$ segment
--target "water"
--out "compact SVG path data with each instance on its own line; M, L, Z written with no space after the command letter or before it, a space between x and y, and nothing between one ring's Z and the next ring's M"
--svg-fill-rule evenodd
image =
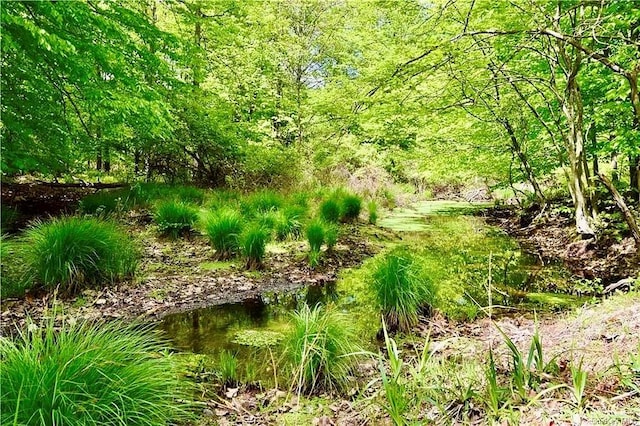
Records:
M252 355L254 351L252 346L235 343L239 332L249 330L281 333L286 331L291 313L305 304L311 307L336 298L336 283L329 283L323 286L319 285L310 286L293 292L263 294L261 297L246 300L240 303L224 304L166 316L161 322L159 326L177 349L202 354L214 354L225 349L235 354L241 359Z
M389 216L379 221L379 225L398 232L402 238L401 243L412 240L425 249L421 258L431 277L442 286L451 287L454 301L468 293L470 283L473 287L475 301L484 296L482 286L491 270L493 284L510 294L506 302L529 309L533 307L539 310L546 305L570 306L580 300L551 290L562 290L568 279L564 270L558 265L541 265L535 256L521 252L515 241L499 231L489 227L479 218L464 215L482 206L461 202L422 202L409 209L397 209ZM291 313L304 304L311 306L332 301L352 318L354 328L361 330L363 342L377 331L379 319L368 287L367 269L372 262L365 262L362 268L344 273L338 283L331 283L324 286L312 286L288 293L270 293L239 303L222 305L166 316L159 325L177 349L200 354L215 355L225 350L235 354L240 364L267 360L257 355L258 342L236 342L248 329L259 340L260 333L282 337L288 328ZM465 307L459 311L453 301L450 306L452 317L456 314L466 315ZM493 264L487 262L490 251ZM466 306L472 305L468 299Z

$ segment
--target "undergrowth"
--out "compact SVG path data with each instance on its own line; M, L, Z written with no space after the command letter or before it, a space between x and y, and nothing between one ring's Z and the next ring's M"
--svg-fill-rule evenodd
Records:
M227 209L223 209L215 212L207 221L205 225L205 231L212 245L216 251L216 255L219 260L225 260L234 256L239 251L239 239L242 228L242 223L243 219L239 213L233 210Z
M2 412L0 416L2 424L39 425L157 425L184 418L186 393L177 378L173 362L166 354L155 333L148 329L114 323L99 325L81 322L71 326L67 323L59 329L50 321L40 327L31 322L15 341L5 338L0 339Z
M197 210L188 204L181 201L166 201L158 204L154 215L154 219L157 224L161 234L175 238L189 233L193 228L198 218L198 214Z

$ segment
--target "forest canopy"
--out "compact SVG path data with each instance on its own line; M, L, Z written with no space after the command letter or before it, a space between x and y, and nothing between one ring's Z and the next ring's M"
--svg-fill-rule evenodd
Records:
M632 201L638 202L640 159L640 97L637 86L640 69L640 9L633 1L501 1L473 0L359 1L329 0L309 1L94 0L67 2L5 1L2 6L2 177L33 173L54 179L111 174L125 180L162 178L168 181L192 181L211 186L279 185L289 182L343 175L382 174L418 189L477 184L514 189L542 202L550 195L544 192L557 183L570 194L576 208L576 223L580 234L592 235L600 173Z

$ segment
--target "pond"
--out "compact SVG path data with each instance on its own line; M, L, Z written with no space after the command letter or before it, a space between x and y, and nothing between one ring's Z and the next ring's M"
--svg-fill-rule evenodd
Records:
M488 275L492 284L505 295L500 304L512 305L512 309L561 309L583 301L559 292L568 285L569 276L560 265L541 265L535 256L522 252L516 242L495 228L490 227L480 218L470 214L485 206L459 202L419 202L410 208L396 209L388 216L379 221L379 225L397 232L397 239L388 245L411 244L432 277L444 288L442 310L452 317L459 315L469 320L480 313L473 310L472 301L482 297ZM238 303L221 305L166 316L159 325L177 349L200 354L216 355L224 350L235 354L239 362L255 360L256 347L243 336L249 329L254 337L264 332L282 336L288 327L291 313L305 304L310 306L331 301L342 311L349 314L362 339L361 344L374 346L379 320L373 298L367 287L368 273L376 259L369 259L358 269L342 271L338 281L324 286L311 286L292 292L279 294L269 293ZM553 293L548 290L561 290Z

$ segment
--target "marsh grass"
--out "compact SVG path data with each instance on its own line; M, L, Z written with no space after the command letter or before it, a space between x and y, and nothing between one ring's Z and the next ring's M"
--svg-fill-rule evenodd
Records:
M319 212L320 216L324 221L328 222L335 223L339 222L341 214L340 201L336 197L332 197L322 201L319 207Z
M25 279L32 279L51 289L60 284L62 291L71 292L85 285L117 281L134 274L138 265L139 255L137 248L124 229L113 223L95 218L61 217L45 222L37 222L25 232L22 252L27 271Z
M223 209L216 212L209 217L205 225L205 231L212 245L216 251L216 257L220 260L225 260L230 258L237 254L239 249L239 238L242 230L243 220L239 212L229 209Z
M5 338L0 339L2 412L0 416L2 424L41 425L157 425L184 418L186 393L178 380L173 361L166 355L157 335L150 329L130 326L114 323L99 325L82 322L72 325L66 324L59 328L50 321L41 327L29 322L27 330L22 331L15 341Z
M81 213L96 215L107 215L115 213L121 213L135 207L137 199L135 192L129 189L117 189L115 190L100 190L93 194L88 195L79 202L79 209Z
M301 236L303 228L303 224L306 218L307 208L303 206L295 205L290 205L281 210L275 225L275 231L276 237L279 241L283 241L287 239L297 239Z
M328 223L325 226L325 241L327 248L327 252L332 252L335 247L336 246L339 234L339 228L336 224Z
M354 194L346 194L341 197L340 202L340 217L342 221L347 222L352 222L357 221L361 211L362 207L362 199L358 196Z
M274 191L268 190L262 190L246 197L240 202L242 213L248 217L253 217L263 213L280 209L284 205L284 200L282 195Z
M368 220L369 224L375 225L377 222L378 217L377 210L377 206L376 202L372 200L368 203L367 207L368 213Z
M198 213L195 208L181 201L165 201L158 204L154 215L154 219L157 224L161 234L175 238L190 233L198 219Z
M252 223L242 233L240 237L240 244L242 253L246 260L246 268L251 270L262 269L264 257L266 252L266 245L269 239L269 231L259 224L257 223Z
M292 374L292 388L299 393L303 392L311 394L317 391L336 391L345 390L354 367L357 355L362 353L351 330L350 321L347 317L331 308L318 306L311 308L306 305L292 315L292 328L285 338L284 343L284 360Z
M1 281L0 290L0 296L3 300L8 297L18 297L23 296L25 292L32 284L27 278L27 272L24 260L24 243L4 236L0 236L0 277Z
M373 290L376 296L377 303L383 314L390 331L409 331L418 323L418 315L422 308L431 307L435 298L435 290L431 282L420 270L419 265L406 248L401 247L382 257L374 269L372 279Z
M235 354L227 350L222 350L218 356L218 362L217 364L221 382L224 387L233 387L238 385L239 381L238 359Z

